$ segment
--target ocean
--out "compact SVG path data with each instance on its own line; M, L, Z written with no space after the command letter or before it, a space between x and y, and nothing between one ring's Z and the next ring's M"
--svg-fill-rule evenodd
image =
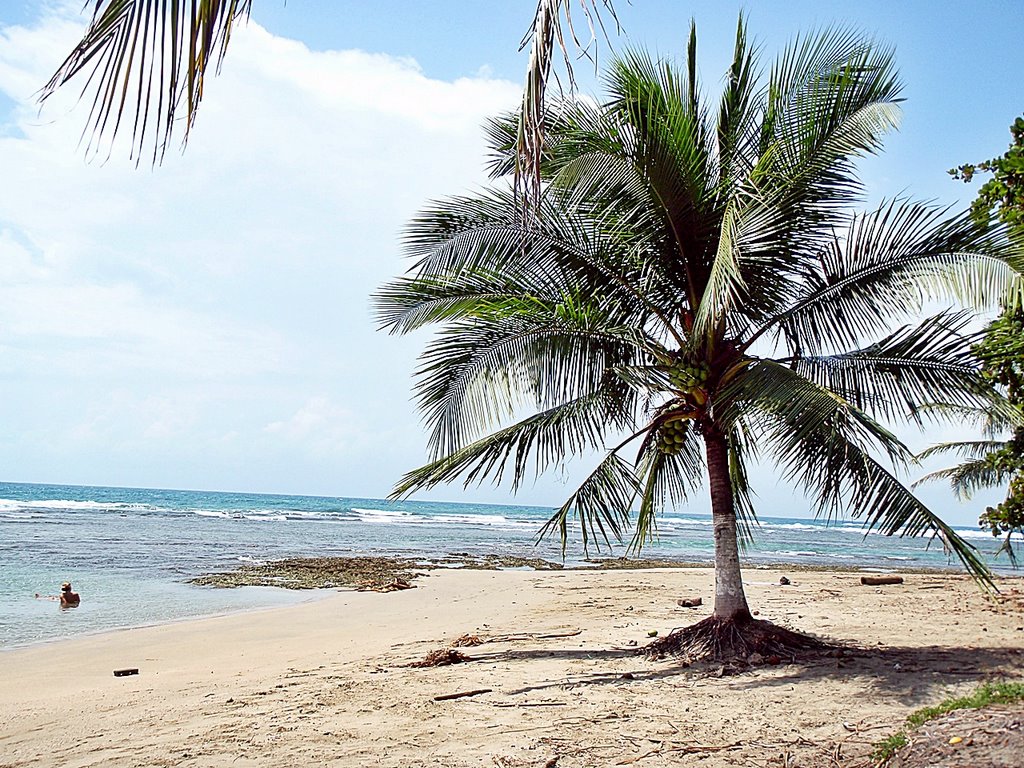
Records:
M294 556L393 555L427 557L455 552L516 555L561 560L561 546L556 540L537 541L537 532L554 509L541 507L167 490L0 483L0 650L78 635L316 599L311 593L265 588L219 589L189 585L188 578L241 565ZM855 569L954 568L936 542L865 534L857 521L832 523L796 518L762 518L755 542L743 555L744 563L846 566ZM645 545L641 556L711 563L713 555L711 520L703 515L675 513L660 517L657 540ZM56 594L62 581L71 581L83 598L80 608L62 612L54 602L34 599L34 593ZM957 529L986 555L997 572L1011 572L1005 559L991 560L998 542L980 529ZM565 564L586 564L578 541L569 542ZM622 556L627 546L622 544L599 556Z

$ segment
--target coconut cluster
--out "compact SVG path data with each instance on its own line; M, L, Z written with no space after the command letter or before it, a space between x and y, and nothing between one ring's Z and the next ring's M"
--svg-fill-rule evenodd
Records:
M662 453L670 455L675 455L680 452L685 441L685 432L684 421L678 420L674 420L665 423L659 428L657 438L657 448Z
M691 392L702 387L707 381L709 374L708 368L700 364L683 360L675 364L668 369L668 377L672 386L682 392Z

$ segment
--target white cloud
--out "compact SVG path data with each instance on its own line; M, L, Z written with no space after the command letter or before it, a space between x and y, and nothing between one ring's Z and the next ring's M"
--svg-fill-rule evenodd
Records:
M106 162L84 160L77 142L89 108L70 87L39 113L31 99L73 44L83 25L75 7L47 14L31 26L0 29L0 92L16 102L9 116L0 118L0 319L0 372L6 383L0 418L18 438L0 450L6 478L378 495L424 455L407 387L417 343L388 339L375 331L368 295L384 280L402 271L398 239L402 225L427 200L483 183L482 123L486 117L515 105L520 87L485 76L447 82L432 78L412 60L359 51L314 52L252 24L238 32L220 77L210 82L190 145L182 155L171 151L160 168L135 168L121 143ZM351 456L380 435L405 431L414 439L379 443L373 461Z
M304 445L316 455L325 455L341 453L350 447L359 434L355 431L351 412L334 404L325 396L316 396L311 398L287 420L275 421L264 427L264 432L272 436L282 438L290 442Z

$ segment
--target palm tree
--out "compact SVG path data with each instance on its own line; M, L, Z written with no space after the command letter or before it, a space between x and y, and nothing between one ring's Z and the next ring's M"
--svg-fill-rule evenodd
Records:
M713 617L659 641L650 651L723 655L789 651L815 641L753 619L743 590L738 547L757 522L747 468L758 458L775 462L782 476L806 491L823 517L862 516L866 531L944 537L970 571L984 580L988 574L978 555L899 481L894 473L913 457L882 421L923 420L920 404L941 401L965 407L989 407L998 399L970 355L969 313L950 309L920 320L926 300L950 297L979 304L999 295L1013 274L1004 259L1012 254L1004 230L910 201L891 201L866 214L850 211L861 190L854 161L879 149L882 134L897 124L900 87L891 52L847 30L831 29L795 39L763 76L741 17L724 92L714 110L705 100L697 79L695 29L682 67L634 51L615 61L606 75L607 99L601 106L582 100L562 103L551 120L542 170L545 191L535 209L526 213L502 178L515 170L517 116L498 119L489 128L495 184L482 193L435 202L411 222L405 240L411 271L380 289L376 297L382 327L400 335L428 325L440 326L422 355L415 391L429 431L430 463L405 475L393 491L396 497L449 482L507 481L512 486L572 459L597 456L593 468L544 528L567 539L570 519L578 520L585 547L620 539L634 526L633 548L654 536L659 512L686 504L706 480L710 490L715 546L716 591Z
M83 136L87 152L96 151L103 139L114 139L126 115L131 125L132 153L137 163L149 145L154 165L161 161L177 130L182 132L183 146L194 124L210 67L218 71L235 30L250 18L251 0L94 0L91 20L82 38L41 91L41 102L77 78L84 77L83 95L92 93L92 104ZM517 141L517 178L532 198L539 193L539 158L543 143L547 88L558 49L562 54L570 87L573 81L567 37L584 56L604 28L602 10L618 23L611 0L580 0L579 10L585 17L590 37L582 42L573 23L571 0L538 0L534 19L519 48L530 48Z

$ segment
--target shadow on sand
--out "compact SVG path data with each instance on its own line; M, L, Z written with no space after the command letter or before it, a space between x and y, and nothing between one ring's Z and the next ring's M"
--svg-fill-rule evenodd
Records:
M713 662L690 664L678 659L651 660L641 655L642 649L626 648L598 649L519 649L472 654L470 660L475 663L524 662L539 659L609 662L610 671L574 676L508 691L511 695L568 686L613 685L680 677L688 679L731 677L730 686L742 689L783 686L825 678L859 680L879 693L909 705L939 694L951 685L967 681L1024 675L1024 649L1008 647L948 647L936 645L913 647L890 646L862 647L844 645L837 650L810 652L795 660L775 665L724 664Z

